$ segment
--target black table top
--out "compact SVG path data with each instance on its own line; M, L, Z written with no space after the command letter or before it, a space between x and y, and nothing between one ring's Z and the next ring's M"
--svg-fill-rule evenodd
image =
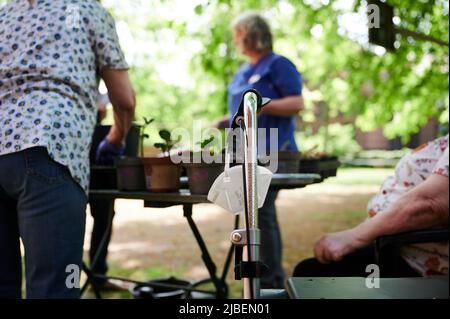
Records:
M289 189L300 188L313 184L318 183L323 181L321 175L317 174L295 173L297 174L274 174L272 178L271 184L271 188L285 189Z
M170 203L175 204L186 204L205 203L209 202L207 199L207 195L199 195L191 194L188 189L181 189L177 192L163 193L144 191L121 191L113 189L103 189L99 190L95 189L94 190L90 190L89 194L90 198L104 198L115 199L119 198L124 199L140 199L145 201L162 202Z
M187 188L187 178L181 178L182 189L177 192L165 193L158 193L146 191L140 191L136 192L132 191L121 191L114 189L92 189L89 193L90 198L117 199L115 198L130 199L139 199L143 200L147 203L154 203L150 206L163 207L168 206L168 204L176 205L183 204L210 203L207 199L207 195L203 195L191 194ZM271 188L280 189L284 189L301 188L311 184L317 183L321 181L320 175L314 174L274 174L271 183Z
M449 276L442 277L418 278L380 278L379 288L368 288L366 285L366 280L372 280L364 277L338 277L340 278L327 277L305 278L307 277L289 278L287 282L287 289L289 294L292 299L449 299Z

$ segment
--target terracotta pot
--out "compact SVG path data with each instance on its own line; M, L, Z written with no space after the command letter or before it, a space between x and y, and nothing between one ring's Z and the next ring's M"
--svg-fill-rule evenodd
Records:
M153 192L173 192L178 191L180 187L181 165L173 163L170 157L150 157L146 158L141 158L144 166L146 185L147 189Z

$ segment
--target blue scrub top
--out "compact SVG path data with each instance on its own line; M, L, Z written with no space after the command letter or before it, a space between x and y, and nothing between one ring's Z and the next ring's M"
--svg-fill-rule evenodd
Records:
M264 57L256 65L248 64L242 65L234 77L228 88L228 107L232 117L237 111L241 101L243 93L247 90L252 88L257 90L263 97L267 97L273 99L278 99L289 96L297 96L302 94L302 83L301 76L295 66L291 61L284 57L274 53L270 53ZM288 150L297 151L298 149L294 138L295 126L295 116L286 117L262 114L258 118L258 128L266 128L266 139L267 151L269 150L270 134L270 128L278 128L278 150Z

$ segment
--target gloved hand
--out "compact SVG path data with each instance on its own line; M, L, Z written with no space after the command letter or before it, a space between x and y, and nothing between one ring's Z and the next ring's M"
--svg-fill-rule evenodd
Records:
M114 160L115 158L124 154L125 146L124 144L118 145L114 145L109 143L106 137L100 142L100 143L97 149L96 154L96 163L102 165L112 165L114 164Z

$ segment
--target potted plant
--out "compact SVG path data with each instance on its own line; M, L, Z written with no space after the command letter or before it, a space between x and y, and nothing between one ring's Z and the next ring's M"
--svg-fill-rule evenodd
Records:
M144 157L144 140L150 136L146 132L147 127L155 120L153 119L148 119L145 117L143 117L144 123L140 126L139 135L139 149L140 157L134 156L124 156L116 159L115 164L117 168L117 187L119 190L130 191L138 191L145 190L146 188L144 168L141 158ZM136 150L137 153L137 147Z
M154 157L143 157L142 161L144 165L146 185L147 189L153 192L171 192L179 190L180 184L181 166L173 162L170 156L171 149L181 140L181 135L174 139L173 140L171 134L168 130L164 129L159 131L159 135L163 142L159 142L154 144L155 147L160 149L162 156Z
M216 152L214 148L214 136L211 136L197 143L200 147L200 152L191 152L190 161L191 162L183 164L187 171L189 191L193 194L207 194L212 185L216 179L224 170L224 155L220 152Z

